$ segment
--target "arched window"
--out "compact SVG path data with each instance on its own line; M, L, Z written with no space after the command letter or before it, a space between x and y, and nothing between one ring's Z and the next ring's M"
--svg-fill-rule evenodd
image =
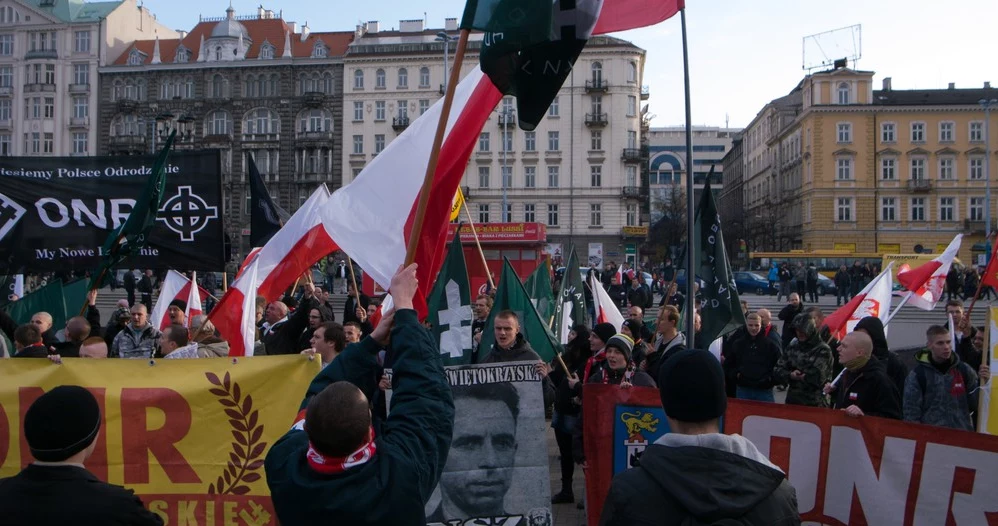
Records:
M326 46L320 41L319 41L314 44L312 54L312 58L326 58L328 53Z
M259 55L259 59L274 59L274 46L269 43L270 42L265 42L261 47Z
M112 119L111 125L110 135L118 137L125 136L145 136L146 132L144 128L144 121L136 115L132 114L121 114Z
M147 97L147 83L145 79L139 79L136 83L136 100L144 101Z
M329 111L321 109L312 109L303 111L299 115L299 132L332 132L332 115Z
M848 83L844 82L838 84L837 91L837 100L839 105L845 105L850 103L850 88Z
M602 74L603 70L601 62L593 62L591 66L591 72L593 84L599 86L602 82Z
M255 75L246 75L244 82L244 97L258 97L259 95L257 90L256 79Z
M181 45L176 52L175 63L185 63L189 62L190 58L190 51Z
M228 85L226 80L221 74L217 73L211 77L211 90L212 98L224 98L228 97Z
M407 68L400 68L398 71L398 88L408 88L408 73Z
M631 83L637 82L638 74L637 68L637 64L633 61L628 63L628 82L633 82Z
M183 98L194 98L194 81L192 77L187 77L185 80L185 84L184 89Z
M277 113L267 108L259 108L248 111L244 118L243 127L243 133L249 135L260 134L264 135L269 134L275 134L279 133L280 127L280 122Z
M334 93L334 86L332 74L328 72L324 73L322 80L323 82L323 87L322 91L327 94L330 95Z
M386 77L384 69L378 69L376 72L376 82L375 89L384 89L386 86Z
M275 74L271 74L269 81L269 92L270 96L279 96L279 77Z
M144 60L144 56L141 52L134 48L130 53L128 59L128 65L139 65L143 64Z
M364 89L364 73L362 69L358 69L354 71L354 89Z
M0 7L0 24L12 24L20 22L20 17L19 12L9 5L4 7Z
M123 98L127 100L136 100L136 91L134 83L130 80L125 82L124 89L124 94Z
M221 61L222 59L222 49L219 45L215 50L216 52L216 61Z
M206 115L205 126L205 135L226 135L230 133L230 118L228 112L224 110L216 110Z

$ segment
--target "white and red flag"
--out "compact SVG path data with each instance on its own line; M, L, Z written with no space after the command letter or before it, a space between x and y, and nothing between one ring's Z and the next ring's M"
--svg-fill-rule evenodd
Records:
M589 281L589 285L592 291L595 311L596 323L609 323L613 325L618 332L623 324L624 319L619 309L596 278L596 273L591 273Z
M170 303L176 300L184 301L187 305L185 326L189 326L190 317L202 313L201 301L209 295L207 291L199 286L192 286L192 280L173 270L169 270L160 290L159 296L148 321L161 330L171 324L168 311ZM195 306L192 300L196 300Z
M190 326L190 320L195 316L203 314L202 299L202 293L207 298L208 292L198 285L194 286L187 286L188 294L186 301L185 317L187 321L187 326ZM191 275L190 284L197 285L196 272L192 271Z
M824 325L828 327L832 336L839 340L852 330L861 319L871 316L878 317L884 324L885 335L886 333L892 298L893 281L891 275L892 262L861 291L846 304L825 318Z
M897 278L899 283L912 294L907 303L924 310L933 310L938 302L942 297L945 285L946 277L959 251L962 239L962 234L957 234L942 254L930 261L910 270L898 273Z

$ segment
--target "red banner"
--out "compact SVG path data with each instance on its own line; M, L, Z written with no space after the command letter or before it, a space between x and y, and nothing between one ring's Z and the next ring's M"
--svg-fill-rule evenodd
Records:
M475 229L479 240L482 244L503 243L541 243L546 241L546 225L534 222L522 222L520 223L494 223L476 224ZM474 243L474 235L469 224L461 224L461 243ZM452 239L459 224L451 223L448 228L448 240Z
M891 525L998 525L998 437L870 417L852 418L840 411L746 401L730 400L724 423L726 433L744 435L787 474L789 482L795 487L802 520L829 525L864 524ZM596 525L613 475L633 464L645 447L669 430L655 388L620 389L615 386L586 386L584 393L585 451L589 466L586 484L590 525Z

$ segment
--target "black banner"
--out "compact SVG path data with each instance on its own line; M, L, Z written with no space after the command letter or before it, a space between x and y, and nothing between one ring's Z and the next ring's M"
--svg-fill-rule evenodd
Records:
M152 171L154 155L105 157L0 157L0 273L37 272L97 269L101 262L101 248L111 230L126 220ZM166 189L156 223L140 256L125 261L122 266L140 268L215 271L223 268L223 211L219 152L211 151L171 153L166 170Z

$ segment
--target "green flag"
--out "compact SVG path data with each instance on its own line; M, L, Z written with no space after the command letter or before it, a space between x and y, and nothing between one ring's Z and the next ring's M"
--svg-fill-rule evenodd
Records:
M696 209L693 240L696 244L694 265L698 271L696 276L701 282L701 323L700 340L705 347L716 339L742 326L745 322L732 272L725 248L721 226L721 221L710 186L711 170L703 189L700 201Z
M590 326L588 319L588 312L586 307L583 282L579 270L579 261L574 246L570 248L564 274L561 282L558 296L559 300L555 303L553 332L557 335L558 341L565 343L572 327L579 324ZM565 322L566 315L569 319Z
M427 299L429 313L427 319L437 340L444 365L458 365L471 363L472 355L472 324L473 314L471 306L470 287L465 259L458 229L439 272L435 283Z
M527 292L542 319L550 327L554 312L554 301L551 283L551 273L549 259L544 259L530 275L524 285Z
M88 284L88 280L84 279L79 279L63 285L62 290L65 306L65 319L67 320L80 314L80 306L87 302Z
M552 17L552 2L533 0L468 0L460 24L460 29L477 30L489 33L507 33L499 38L510 38L528 44L543 42L549 39Z
M3 307L6 312L20 325L29 322L33 314L40 312L48 312L52 317L54 330L61 330L65 325L67 318L66 305L63 293L64 289L61 280L56 279L49 282L44 286Z
M146 185L125 222L110 233L102 248L104 259L102 265L93 275L88 289L98 289L108 278L108 271L126 259L137 255L147 245L149 232L155 224L165 189L167 160L176 135L176 130L173 130L156 158ZM100 277L105 279L98 283Z
M481 360L489 353L495 340L494 335L494 318L500 311L510 310L516 313L519 319L521 333L542 360L551 361L561 348L548 326L538 313L508 259L504 258L504 265L494 300L493 307L486 321L486 325L482 335L480 350L477 356L477 360Z

